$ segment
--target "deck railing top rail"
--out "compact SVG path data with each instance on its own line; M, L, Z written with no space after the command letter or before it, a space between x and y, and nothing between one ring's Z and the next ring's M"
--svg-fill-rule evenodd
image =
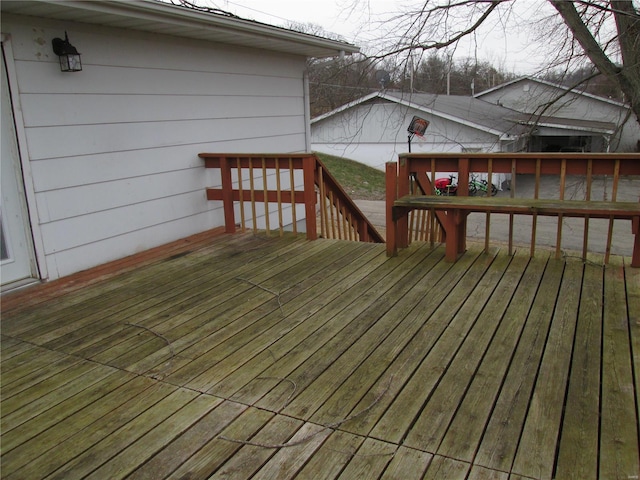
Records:
M566 174L587 175L591 167L591 175L603 175L614 174L617 165L619 175L640 175L640 153L404 153L399 155L399 161L401 166L406 163L416 168L425 165L431 171L432 164L438 172L449 171L454 172L466 170L470 172L485 172L519 174L560 174L563 167Z

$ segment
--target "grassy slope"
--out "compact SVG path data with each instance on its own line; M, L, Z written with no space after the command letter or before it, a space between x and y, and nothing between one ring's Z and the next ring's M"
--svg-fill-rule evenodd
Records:
M385 196L385 177L384 172L368 166L359 162L342 157L338 157L316 152L318 156L332 175L334 176L349 195L354 199L377 200L384 200Z

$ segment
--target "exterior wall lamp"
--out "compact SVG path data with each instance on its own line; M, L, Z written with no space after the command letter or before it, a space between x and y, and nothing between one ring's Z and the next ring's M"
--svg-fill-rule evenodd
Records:
M67 32L65 30L65 39L55 38L52 41L53 52L59 57L60 67L62 72L73 72L82 71L82 67L80 55L75 47L69 43Z

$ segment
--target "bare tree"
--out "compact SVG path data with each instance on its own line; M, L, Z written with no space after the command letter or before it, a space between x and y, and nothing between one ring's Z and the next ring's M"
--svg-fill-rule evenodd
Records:
M408 87L409 79L405 78L402 84L402 89L418 93L450 94L455 95L473 95L475 91L482 91L516 77L499 70L488 62L468 57L455 60L440 55L436 52L432 51L426 58L422 60L411 74L410 84Z
M637 0L545 0L553 9L553 15L540 20L545 29L541 36L554 53L550 61L551 67L557 67L562 64L580 66L591 64L618 87L629 103L636 120L640 123L640 12ZM506 23L513 14L512 9L517 0L425 0L412 9L405 11L391 19L397 34L393 45L387 45L384 52L371 57L377 59L390 56L423 54L427 50L454 48L461 40L477 33L480 27L490 22L496 22L497 29ZM534 19L527 19L532 24Z
M344 58L314 59L308 60L308 67L311 96L310 100L311 113L312 117L318 116L381 88L376 84L375 75L375 66L371 61L356 55Z

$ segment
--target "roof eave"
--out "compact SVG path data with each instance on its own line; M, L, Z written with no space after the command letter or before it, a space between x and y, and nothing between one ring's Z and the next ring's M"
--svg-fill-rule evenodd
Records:
M100 1L73 0L69 1L41 0L20 1L4 0L0 3L3 13L11 13L117 27L123 18L141 20L135 27L127 27L132 29L160 33L168 26L173 27L171 35L270 50L318 58L328 57L359 52L359 47L354 45L235 17L213 14L153 0L118 0Z

